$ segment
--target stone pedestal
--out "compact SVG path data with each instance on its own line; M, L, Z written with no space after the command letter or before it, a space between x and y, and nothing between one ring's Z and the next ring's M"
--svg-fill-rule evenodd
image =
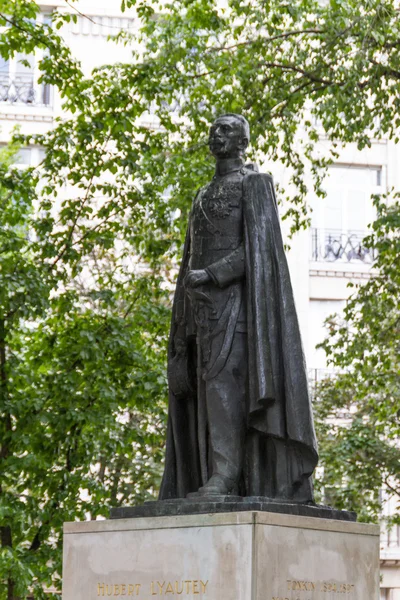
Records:
M65 524L63 584L63 600L95 600L101 598L130 597L140 600L196 600L375 600L379 600L379 527L374 525L286 514L253 511L228 513L125 519Z

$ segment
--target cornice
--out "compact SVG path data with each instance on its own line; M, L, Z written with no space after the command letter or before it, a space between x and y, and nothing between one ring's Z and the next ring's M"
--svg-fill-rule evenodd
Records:
M42 122L51 123L54 121L54 117L50 115L44 115L23 113L18 114L14 113L0 113L0 120L6 121L33 122L44 123Z
M325 269L309 269L309 277L319 277L353 279L360 279L367 280L371 278L372 273L363 271L345 271Z

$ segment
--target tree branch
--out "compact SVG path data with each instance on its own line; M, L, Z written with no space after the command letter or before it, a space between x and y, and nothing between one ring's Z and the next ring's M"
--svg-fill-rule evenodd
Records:
M84 207L89 198L89 194L92 186L95 175L95 172L93 172L89 180L87 190L80 207L73 221L66 241L63 248L50 266L50 270L54 268L56 265L62 258L65 254L74 244L71 244L72 239L74 231L80 216L81 216ZM111 131L107 136L102 146L102 152L104 151L109 141L111 136Z
M342 86L344 82L338 82L331 80L324 79L315 75L314 76L314 72L310 72L303 69L294 65L271 62L267 62L263 63L260 63L256 66L263 67L274 68L278 68L283 70L295 72L300 74L312 81L316 83L320 83L326 86L334 85L338 86Z
M384 482L387 488L391 490L395 495L400 496L400 488L396 488L391 485L388 480L388 477L385 477L384 480Z
M227 51L239 48L240 47L252 45L258 42L268 43L280 39L284 39L295 36L299 36L309 34L321 35L327 32L325 30L317 29L305 29L303 30L295 30L269 37L264 38L262 37L242 42L229 46L212 47L208 49L205 53L206 54L217 52Z

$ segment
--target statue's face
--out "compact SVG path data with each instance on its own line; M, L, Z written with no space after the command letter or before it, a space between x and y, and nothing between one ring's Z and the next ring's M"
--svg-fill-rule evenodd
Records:
M217 158L236 158L242 156L246 148L248 141L245 137L242 126L238 120L233 117L228 116L217 119L210 128L209 139L209 146L212 154Z

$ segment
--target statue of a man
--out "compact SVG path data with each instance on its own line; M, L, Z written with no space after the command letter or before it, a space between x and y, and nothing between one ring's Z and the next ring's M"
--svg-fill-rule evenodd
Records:
M216 120L210 130L209 147L216 160L216 171L212 180L196 194L191 211L187 236L174 301L169 350L169 413L165 470L160 495L160 499L224 495L259 496L294 502L313 502L311 476L318 459L306 370L288 268L283 245L272 178L245 164L243 158L249 142L249 124L243 116L227 113Z

